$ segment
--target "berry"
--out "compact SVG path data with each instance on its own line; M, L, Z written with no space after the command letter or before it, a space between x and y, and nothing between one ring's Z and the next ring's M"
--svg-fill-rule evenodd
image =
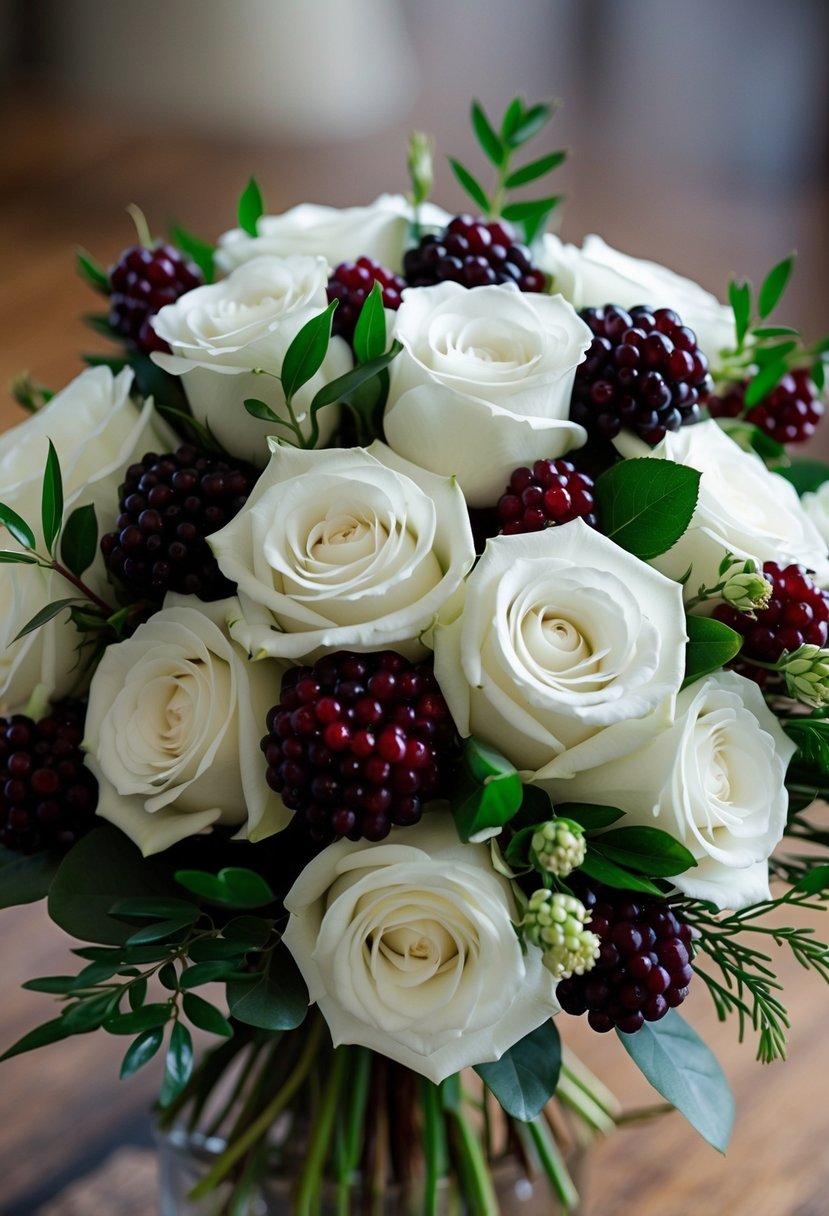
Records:
M80 747L84 734L85 703L67 699L55 705L50 713L36 721L22 714L0 718L0 846L30 854L45 850L66 850L94 824L98 790L96 778L84 765L84 757Z
M235 585L223 576L205 538L225 526L243 507L257 479L258 471L242 462L229 463L185 444L171 454L146 453L140 462L129 466L121 492L116 530L102 536L101 547L107 569L138 596L160 601L168 591L192 594L205 601L221 599L234 593Z
M344 262L336 267L328 282L327 293L329 303L335 299L340 302L333 315L332 334L344 337L350 344L353 340L354 330L363 305L375 282L381 284L383 307L395 311L400 307L402 291L408 286L404 279L368 257L361 257L355 262Z
M752 658L768 664L776 662L785 651L793 651L804 645L825 647L829 636L829 593L818 586L804 567L794 564L783 567L773 562L765 562L762 573L771 582L771 595L766 608L756 611L753 616L739 611L726 603L718 604L713 615L743 636L742 650L733 665L743 674L762 685L774 674L751 664Z
M625 425L647 442L656 445L668 432L701 420L700 405L707 400L712 388L707 359L697 345L696 337L673 310L636 306L628 311L612 304L597 308L586 308L579 313L595 335L582 363L577 369L569 417L584 426L592 437L611 441Z
M199 268L176 248L168 244L159 244L151 248L136 246L126 249L109 269L110 300L109 325L140 352L169 351L168 345L155 334L148 321L166 305L174 302L182 295L203 283L203 276Z
M465 214L453 218L443 232L424 236L418 246L406 252L404 259L404 273L407 284L417 287L433 285L445 281L454 281L468 288L512 282L525 292L543 292L546 288L546 275L532 264L530 253L526 246L516 243L514 230L506 221L488 222Z
M564 1011L575 1016L587 1013L591 1028L602 1033L617 1027L629 1034L641 1028L645 1021L656 1021L685 1000L692 975L690 961L694 931L664 899L626 891L579 883L573 885L579 898L591 912L584 928L596 934L600 942L598 958L590 972L563 979L557 988L557 997Z
M499 500L496 508L501 534L508 535L537 531L550 526L563 524L577 518L583 518L587 524L596 527L596 517L594 513L593 480L585 474L576 471L572 463L566 460L537 460L532 468L520 467L513 472L504 493Z
M723 396L712 396L707 404L712 417L743 417L781 444L801 443L811 438L825 409L819 391L806 369L797 369L786 373L774 388L758 403L746 410L744 398L751 379L731 385Z
M312 667L294 667L283 678L280 702L268 712L267 733L260 743L267 763L266 780L291 810L302 812L315 839L324 842L336 837L377 840L386 836L393 825L408 825L419 821L423 803L445 793L449 767L460 747L457 732L429 665L412 663L393 651L364 654L341 651L318 660Z

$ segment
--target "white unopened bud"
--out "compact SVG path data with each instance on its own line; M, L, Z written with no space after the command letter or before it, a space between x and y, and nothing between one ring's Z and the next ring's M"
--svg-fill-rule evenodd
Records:
M544 965L557 980L583 974L593 967L599 954L600 942L598 936L583 926L590 915L584 905L573 896L540 888L531 895L522 923L526 938L542 950Z
M583 863L586 851L586 843L582 827L573 821L565 818L557 818L542 825L532 836L531 849L539 868L563 879Z
M785 652L777 662L777 668L784 676L789 695L801 702L814 708L821 708L829 704L829 651L813 644L805 644L791 652Z
M733 574L726 580L722 590L722 597L727 603L740 612L748 613L765 609L768 605L771 598L773 588L770 580L753 570L744 570Z

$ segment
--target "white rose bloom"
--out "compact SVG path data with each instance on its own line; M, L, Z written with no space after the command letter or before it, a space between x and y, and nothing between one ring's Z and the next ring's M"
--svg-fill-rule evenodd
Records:
M687 896L712 901L720 908L739 909L769 897L768 858L783 834L787 818L788 796L784 781L787 765L795 750L755 683L733 672L718 672L687 687L678 697L674 724L637 742L635 749L615 761L598 766L587 765L567 780L540 781L555 801L573 801L617 806L627 814L616 826L658 826L685 845L697 859L697 866L670 880ZM628 733L628 724L622 722L607 733Z
M667 459L696 469L702 474L696 511L688 529L670 550L652 560L653 566L675 580L692 570L685 584L686 596L694 596L701 585L714 586L719 580L719 565L727 551L739 559L752 558L760 568L767 561L800 563L814 571L820 585L829 583L829 563L826 544L801 504L793 485L767 469L759 455L745 451L712 420L670 431L653 450L630 433L621 433L613 443L623 456Z
M386 441L403 456L432 471L456 477L471 507L493 505L515 467L546 457L556 458L585 443L585 431L567 417L575 371L592 339L592 333L563 297L521 292L508 284L469 289L448 281L433 287L406 290L395 320L394 334L404 348L390 366L390 388L384 421Z
M160 310L151 323L156 333L171 346L172 354L154 353L153 360L171 374L180 376L195 419L209 428L217 439L233 455L262 467L268 459L267 437L280 429L249 415L243 402L250 397L265 401L280 418L288 418L279 376L286 350L301 328L327 307L327 266L324 258L299 256L281 258L269 256L247 262L221 281L194 289ZM333 337L320 370L295 395L292 405L307 439L311 423L306 413L314 394L324 385L350 369L353 362L345 339ZM337 423L336 409L328 407L319 413L320 443L325 443ZM255 368L271 374L255 374Z
M326 849L305 867L284 901L290 915L284 938L330 1028L334 1044L362 1044L438 1082L466 1067L494 1060L558 1011L553 979L543 966L541 951L531 945L524 954L511 923L518 918L509 882L493 869L488 845L460 844L448 810L435 810L414 827L394 830L393 843L371 844L342 841Z
M99 782L98 814L118 826L147 856L164 850L182 839L220 825L238 828L236 838L258 841L284 828L292 817L278 796L268 788L259 744L268 711L278 700L283 667L275 662L252 664L227 636L221 622L232 609L227 600L191 607L189 597L168 596L164 607L125 640L107 647L92 678L86 720L86 762Z
M288 256L294 254L323 256L331 269L344 261L353 261L362 256L370 257L397 273L401 270L405 248L411 244L412 205L404 196L383 194L370 205L342 209L312 204L301 204L280 215L259 217L255 238L237 227L220 237L216 261L221 270L228 271L253 258L264 255ZM420 226L437 229L444 226L451 217L439 207L426 202L420 209Z
M605 729L615 722L638 720L670 723L674 699L683 679L686 635L681 588L578 520L537 533L493 539L467 581L464 612L451 624L435 631L435 673L461 735L472 735L494 746L521 770L538 770L538 776L568 775L572 748L596 766L617 755L617 737Z
M825 546L829 547L829 479L815 491L804 493L801 498L801 505L806 514L821 536Z
M267 655L310 660L335 649L372 650L392 647L412 658L426 654L422 639L448 600L457 592L474 559L474 545L463 497L456 483L411 465L378 441L368 449L333 449L309 452L275 444L271 461L241 512L208 540L225 575L237 583L241 610L231 623L231 634L256 657Z
M541 250L535 259L541 268L554 276L554 286L579 309L614 303L626 309L641 304L657 308L666 307L675 310L683 322L695 332L699 344L713 366L718 364L720 351L734 346L736 339L732 310L696 283L658 264L619 252L608 245L598 235L587 235L581 248L571 244L564 244L552 233L544 236Z
M50 438L61 462L66 519L78 506L95 505L100 533L112 525L118 510L118 490L126 467L147 450L174 443L173 434L154 412L151 399L137 405L129 396L134 374L126 368L116 376L106 367L85 370L38 412L0 436L0 501L15 510L34 530L41 554L44 550L41 532L41 491ZM0 705L13 710L23 708L37 685L42 685L47 696L58 699L82 688L86 677L75 650L80 639L66 612L14 643L15 636L32 617L52 601L73 596L77 590L60 575L31 565L5 564L0 567ZM100 553L84 575L84 582L107 602L112 597L102 559ZM21 547L4 531L0 548L16 550Z

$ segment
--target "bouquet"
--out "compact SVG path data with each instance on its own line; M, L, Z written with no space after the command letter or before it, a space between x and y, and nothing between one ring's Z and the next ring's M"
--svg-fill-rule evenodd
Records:
M237 226L213 244L180 229L160 243L134 209L140 240L105 271L83 252L78 267L108 307L89 322L116 345L57 394L24 378L16 395L32 414L0 440L0 622L0 904L47 898L51 919L78 940L79 973L30 981L59 1004L52 1017L5 1051L6 1057L97 1029L125 1037L124 1077L165 1053L158 1120L212 1152L190 1195L236 1216L251 1211L274 1172L292 1181L292 1211L344 1210L389 1190L407 1209L433 1214L456 1184L470 1213L500 1211L492 1169L507 1156L573 1206L561 1129L608 1130L615 1104L559 1039L571 1017L617 1037L657 1091L722 1151L734 1116L726 1080L709 1049L678 1012L691 993L757 1036L761 1061L784 1057L788 1016L766 943L787 946L804 967L829 980L829 946L770 912L827 905L829 836L812 804L829 788L829 467L789 455L819 423L828 344L771 321L794 261L779 261L758 288L732 281L728 308L690 281L589 238L577 249L546 229L560 197L532 189L566 154L525 154L555 109L514 99L497 125L474 103L471 122L496 180L490 193L464 164L450 162L479 215L450 216L430 202L431 141L416 134L409 149L411 193L344 210L306 205L268 216L255 179L241 194Z

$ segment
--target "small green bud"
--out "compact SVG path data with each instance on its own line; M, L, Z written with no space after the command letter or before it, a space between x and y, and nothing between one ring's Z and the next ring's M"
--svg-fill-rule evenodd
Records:
M544 824L532 835L531 848L538 868L560 878L564 878L583 863L586 851L586 844L582 827L573 821L565 818L557 818Z
M791 652L784 652L776 664L776 669L784 675L787 691L791 697L814 708L821 708L829 704L829 649L825 649L813 644L805 644Z
M589 914L584 905L573 896L541 888L531 895L522 923L526 938L543 951L543 964L557 980L590 970L598 957L600 944L598 936L584 927Z
M433 140L428 134L413 130L409 142L407 164L412 186L412 201L416 207L428 199L434 185L433 156Z
M753 562L746 562L743 570L734 573L728 577L722 589L722 596L724 601L740 612L749 613L764 609L768 606L772 593L772 583L761 574L755 571Z

